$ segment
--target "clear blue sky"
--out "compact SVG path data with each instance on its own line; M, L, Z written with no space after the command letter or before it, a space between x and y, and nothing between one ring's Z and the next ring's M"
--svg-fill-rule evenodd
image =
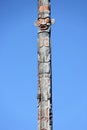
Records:
M37 0L0 0L0 130L37 130L37 99L36 99L38 83L37 82L38 77L37 76L37 28L33 26L35 21L37 17ZM55 18L56 20L55 24L52 27L52 60L53 82L53 119L54 123L53 124L54 130L87 130L87 0L51 0L52 18Z

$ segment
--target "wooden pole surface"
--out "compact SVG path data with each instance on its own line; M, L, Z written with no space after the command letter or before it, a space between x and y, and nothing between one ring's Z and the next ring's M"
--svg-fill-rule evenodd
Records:
M35 23L36 26L38 26L38 93L37 97L38 101L38 130L52 130L53 123L52 118L52 76L51 59L51 44L50 40L51 34L51 24L53 24L54 20L51 20L50 17L51 12L50 7L50 0L38 0L38 18L36 22Z

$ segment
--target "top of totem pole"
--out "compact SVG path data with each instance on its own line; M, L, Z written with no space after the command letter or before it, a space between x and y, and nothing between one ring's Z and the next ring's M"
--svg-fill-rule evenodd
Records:
M56 20L52 19L51 21L50 16L50 0L38 0L38 18L36 22L35 21L35 26L38 26L39 30L39 32L43 32L44 31L49 32L50 31L50 27L54 22Z

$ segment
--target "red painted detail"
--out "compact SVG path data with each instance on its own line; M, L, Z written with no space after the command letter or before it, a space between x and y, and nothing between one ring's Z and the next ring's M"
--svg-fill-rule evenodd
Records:
M48 121L48 117L41 117L41 120L46 121Z
M40 130L48 130L44 128L42 129Z
M49 6L39 6L38 9L39 7L39 11L49 10Z

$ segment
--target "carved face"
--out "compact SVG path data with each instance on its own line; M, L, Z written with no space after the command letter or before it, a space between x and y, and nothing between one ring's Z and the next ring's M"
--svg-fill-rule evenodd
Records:
M41 29L39 30L48 30L51 25L54 24L55 20L54 19L50 19L50 17L45 17L47 18L37 18L39 19L35 22L35 26L37 26Z
M41 30L45 30L48 29L49 25L50 26L51 21L49 17L45 18L39 18L37 22L36 20L36 26L39 26Z

